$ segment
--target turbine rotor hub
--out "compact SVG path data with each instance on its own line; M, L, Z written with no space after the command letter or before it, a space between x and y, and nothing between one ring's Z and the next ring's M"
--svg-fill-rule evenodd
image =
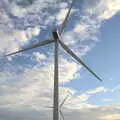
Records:
M60 36L58 30L56 28L55 31L54 29L52 33L54 40L59 40Z

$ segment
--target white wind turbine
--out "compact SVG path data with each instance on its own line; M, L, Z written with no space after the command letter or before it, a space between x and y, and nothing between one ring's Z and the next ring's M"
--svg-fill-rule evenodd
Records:
M60 120L65 120L64 117L64 115L62 111L62 108L67 99L68 99L69 95L69 93L63 100L60 104L58 108L59 108L59 110ZM50 108L54 109L54 106L44 106L44 108Z
M54 93L53 108L53 120L59 120L59 111L60 113L59 108L60 108L59 105L59 85L58 87L59 83L58 76L59 76L58 67L58 49L60 44L61 46L61 47L77 61L85 67L83 68L85 68L95 77L99 80L102 81L102 79L94 72L76 55L69 47L65 44L64 43L61 39L61 35L68 22L70 13L73 5L74 5L75 1L76 0L73 0L71 5L65 18L60 27L61 28L55 28L52 32L53 39L43 41L36 44L31 45L25 48L20 50L6 55L7 56L9 56L22 52L35 48L42 46L44 46L48 44L54 43L55 48L54 55ZM62 115L61 112L60 114Z

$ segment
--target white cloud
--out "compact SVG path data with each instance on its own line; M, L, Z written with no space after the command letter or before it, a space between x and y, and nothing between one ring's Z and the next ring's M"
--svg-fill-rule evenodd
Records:
M74 109L74 106L73 109L69 109L65 108L62 109L64 116L66 120L73 120L73 119L77 120L81 119L82 120L119 120L120 115L119 112L120 109L117 109L120 107L119 103L118 105L114 105L98 107L84 107L81 109ZM41 109L35 109L35 107L31 108L28 106L24 106L26 107L19 107L19 109L17 108L13 109L9 108L5 109L7 108L1 108L0 111L0 115L2 119L3 120L14 120L14 118L15 118L22 120L27 120L25 119L33 120L31 119L37 120L42 119L40 120L52 119L52 109L45 109L39 110ZM119 107L116 107L117 106Z
M56 15L56 19L58 23L59 24L60 24L64 21L66 16L69 9L66 3L62 3L61 5L60 3L60 10ZM70 15L76 12L76 10L74 9L72 9ZM66 4L62 6L62 9L61 6L62 4ZM70 6L69 5L69 7L70 7Z
M105 98L101 100L105 102L110 102L114 100L109 98Z
M26 68L22 69L22 73L21 71L18 75L17 72L12 72L11 68L9 68L7 68L7 71L1 72L0 75L0 88L2 92L3 96L2 94L0 101L2 106L4 102L4 106L8 106L8 104L12 105L16 105L16 106L20 105L33 104L48 104L46 103L52 104L52 100L53 90L52 92L53 86L53 64L50 64L48 63L42 66L38 64L39 65L31 66L30 68ZM61 66L59 69L60 73L58 74L60 75L59 79L60 81L58 82L63 83L68 82L76 77L75 76L75 75L78 69L76 63L68 61L64 59L61 59L61 61L59 65ZM63 88L66 90L64 91L68 90L73 93L74 90L70 90L69 88ZM47 60L50 60L48 59L44 60L45 64ZM63 92L64 95L66 92ZM16 69L14 68L12 68L12 69ZM12 88L12 89L9 88L13 87Z
M37 27L32 27L34 28L29 28L25 31L28 38L29 39L30 39L34 36L38 36L40 33L40 29Z
M38 1L33 2L33 4L29 6L23 7L22 5L18 5L15 1L5 0L7 1L2 0L0 4L0 37L1 35L0 41L3 41L0 46L0 52L12 52L19 49L20 46L24 46L25 43L32 38L39 35L40 33L40 29L42 26L46 26L45 24L47 20L40 20L43 18L44 19L44 18L46 15L49 20L49 13L46 12L45 14L41 13L42 9L48 8L49 4L51 7L51 3L53 3L53 1L48 1L50 4L47 3L47 0L46 2L37 0ZM42 23L44 25L39 25ZM52 20L51 18L50 20Z
M9 33L5 33L7 32L0 31L0 37L1 35L0 41L2 41L0 45L0 52L4 52L2 51L9 52L14 52L12 51L18 50L19 47L28 41L26 34L24 31L19 31L15 30L17 31L12 31Z
M0 26L1 29L4 30L5 35L1 37L2 40L4 36L9 36L9 35L13 36L13 38L10 38L11 40L12 46L8 46L14 50L15 50L19 48L19 44L20 40L14 41L14 35L13 34L9 32L9 34L5 31L15 31L17 30L23 37L21 40L25 40L31 39L31 37L39 35L40 31L40 28L44 28L48 25L51 25L54 21L54 16L50 14L47 10L48 7L50 7L52 12L54 4L58 10L55 14L57 14L57 18L59 22L60 21L63 20L68 10L68 5L65 1L60 4L55 5L55 1L52 1L46 0L46 2L39 0L34 1L31 5L26 5L26 7L17 4L16 1L10 1L8 0L4 1L2 0L0 6L1 6L0 17L0 23L2 23ZM91 5L90 1L85 1L83 5L82 5L84 9L80 9L80 14L82 10L83 14L84 13L83 15L79 14L78 8L76 14L78 18L75 26L74 25L72 31L67 34L66 35L65 39L68 37L67 42L73 45L78 41L81 40L91 40L89 39L95 40L97 39L97 35L102 21L103 21L110 18L120 11L119 2L119 0L114 0L116 1L110 0L105 0L107 1L101 0L94 0ZM8 47L4 45L0 46L2 52L6 49L8 49ZM46 8L46 9L45 13L41 12L41 11ZM4 40L9 41L7 37ZM28 27L27 30L24 31L25 28ZM19 29L17 28L21 29L23 30L18 30ZM48 18L48 21L47 19L43 18ZM25 32L23 33L20 32ZM9 51L11 50L6 50ZM18 37L19 38L19 34Z
M57 19L61 21L64 20L65 17L68 11L68 9L61 9L58 15L57 14Z
M111 89L109 89L109 91L114 92L116 92L120 90L120 84L117 84L116 86Z
M39 62L39 61L47 59L47 56L46 58L45 54L37 52L33 52L33 58L35 58L35 60Z
M103 14L102 12L99 17L102 19L108 19L115 15L116 13L120 11L120 1L118 0L113 0L115 1L111 0L105 0L107 1L101 0L100 6L105 6L104 7L104 9L102 9ZM103 7L101 7L101 8L102 8Z
M40 29L37 27L36 26L33 30L33 33L31 33L35 36L39 35L40 33Z
M103 87L98 87L96 88L91 90L85 91L85 92L81 94L77 94L77 96L71 96L68 102L68 106L66 107L72 108L70 109L74 108L78 109L76 108L80 109L84 108L88 107L86 108L92 107L93 108L98 106L96 105L92 105L88 104L88 100L92 97L92 95L105 92L107 91L107 89Z
M95 89L87 91L88 94L94 94L102 92L106 92L107 90L107 89L101 86L102 87L98 87Z
M64 9L68 7L68 4L66 2L62 2L62 4L61 2L59 6L57 6L61 9Z
M83 104L84 102L88 101L88 100L90 96L86 94L84 94L84 93L75 97L75 96L72 97L70 102L67 103L71 103L72 105L75 105L76 107L79 107L80 106L80 104ZM78 106L77 106L78 105Z
M101 116L101 120L119 120L120 118L120 114L109 114L111 115L106 115L102 117Z
M116 13L120 12L120 1L118 0L95 0L91 2L89 1L84 1L84 4L82 6L82 12L85 14L81 14L81 9L79 13L79 11L77 11L76 16L78 16L78 18L76 24L73 29L72 32L75 32L77 36L79 37L77 37L80 41L83 40L95 40L95 42L98 38L100 34L99 31L99 30L101 26L103 21L107 20L114 16ZM78 33L80 34L77 35L77 33ZM74 38L75 40L77 39L75 38Z
M27 10L23 8L22 9L14 3L13 2L10 6L12 7L9 7L9 11L10 9L9 13L10 12L15 16L20 17L20 18L25 16L27 14ZM8 4L9 4L9 3L8 2Z
M0 86L0 95L1 93L0 102L0 109L8 110L10 107L10 111L13 110L11 114L11 118L14 118L15 112L17 109L17 112L21 114L21 111L26 110L27 113L28 111L27 118L23 113L21 120L23 120L29 118L29 114L31 115L30 119L34 118L35 116L30 111L32 110L33 112L41 114L41 110L42 111L46 113L41 115L43 116L36 117L35 120L41 119L43 120L48 118L44 118L46 115L51 113L51 116L48 117L52 119L52 110L50 110L46 108L43 107L46 106L52 106L53 93L52 89L53 83L53 79L51 75L50 71L52 71L52 66L50 65L49 67L49 65L43 68L36 66L31 68L25 69L23 73L21 74L10 73L4 72L6 73L1 73ZM74 89L60 87L60 102L70 93L68 92L73 93L69 96L62 109L66 119L72 120L74 116L77 116L76 119L87 120L101 120L105 117L107 120L107 116L111 116L115 113L116 120L117 118L117 114L119 114L120 109L119 105L111 105L98 107L97 105L88 104L87 102L91 95L100 92L104 92L103 88L101 86L102 90L97 88L88 94L86 94L87 92L84 93L76 96L75 98L74 94L78 91L72 90ZM7 120L9 115L9 113L7 113L3 120L5 119ZM95 91L97 92L93 92L93 91Z
M89 96L90 95L84 94L83 94L79 96L78 95L79 101L83 102L88 100Z
M120 11L120 1L118 0L113 0L115 1L111 0L105 0L107 1L101 0L96 0L92 1L95 2L90 6L92 7L88 7L89 3L89 1L84 3L86 4L84 5L87 5L88 9L85 10L90 14L94 14L99 18L97 19L104 20L109 19L114 16L114 15Z
M73 62L70 62L65 59L62 59L60 62L59 67L60 69L59 70L60 78L59 78L61 82L65 83L63 82L70 82L68 81L72 80L76 78L76 74L74 74L78 71L77 70L81 68L81 65L78 66L77 63Z
M74 29L75 32L79 33L84 31L87 27L88 26L82 25L77 25Z

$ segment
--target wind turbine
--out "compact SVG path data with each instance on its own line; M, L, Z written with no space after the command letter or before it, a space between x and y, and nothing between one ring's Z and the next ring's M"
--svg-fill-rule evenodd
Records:
M63 114L62 110L61 110L64 104L68 98L69 97L69 93L63 100L59 106L59 108L60 120L65 120L64 118L64 114ZM50 108L54 109L54 106L44 106L44 108ZM61 118L62 118L63 119L61 119Z
M85 68L96 78L100 81L102 81L102 79L94 72L76 55L61 39L61 37L62 33L68 22L71 10L75 2L75 0L73 0L66 16L60 27L61 28L55 28L52 32L53 39L51 40L47 40L40 42L36 44L34 44L25 48L12 53L5 55L8 56L9 56L22 52L35 48L42 46L44 46L48 44L54 43L55 48L54 53L54 93L53 108L53 120L59 120L59 82L58 77L59 75L58 66L59 68L58 63L58 52L59 46L60 44L62 48L68 53L78 62L84 66L84 68Z
M64 104L68 98L69 96L68 94L63 100L60 105L59 108L60 110L59 111L62 118L64 120L64 115L61 109Z

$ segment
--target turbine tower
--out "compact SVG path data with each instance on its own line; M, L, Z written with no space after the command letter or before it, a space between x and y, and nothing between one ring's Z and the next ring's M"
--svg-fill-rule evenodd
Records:
M35 48L42 46L44 46L48 44L54 43L55 48L54 51L54 93L53 108L53 120L59 120L59 111L60 113L59 108L59 82L58 77L59 75L58 66L59 68L58 63L58 52L59 46L60 44L62 48L71 56L78 62L83 65L83 67L87 69L90 73L100 81L102 81L102 79L94 72L76 55L61 39L61 35L68 22L71 10L75 2L75 0L73 0L66 16L64 20L59 28L56 28L52 31L53 39L47 40L40 42L39 42L36 44L34 44L25 48L12 53L5 55L8 56L15 55L15 54L29 50Z

